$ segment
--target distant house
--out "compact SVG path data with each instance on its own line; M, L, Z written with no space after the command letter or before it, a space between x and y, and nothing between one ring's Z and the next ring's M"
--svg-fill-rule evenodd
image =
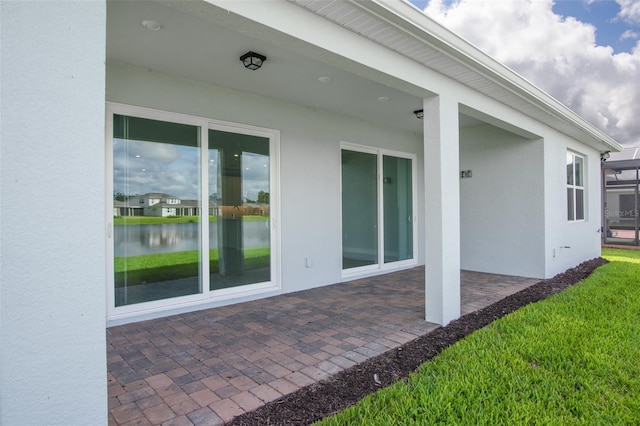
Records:
M444 325L460 316L460 269L545 279L601 254L601 153L622 149L616 141L537 87L402 0L143 1L98 0L87 2L0 1L2 32L1 218L1 424L107 424L107 396L105 327L272 296L425 265L425 320ZM177 244L171 250L197 251L198 268L185 291L176 292L160 277L146 284L145 299L127 299L128 282L117 284L115 270L127 279L127 255L115 251L121 244L142 244L146 237L159 242L196 241L186 249ZM215 192L217 220L194 223L169 225L150 237L133 235L134 227L115 227L113 217L139 213L161 216L195 213ZM265 216L240 221L246 194L269 193L269 208L247 206ZM150 193L121 203L113 200L115 182L131 193ZM170 196L187 187L189 203ZM220 255L217 273L209 270L215 251ZM223 278L234 285L215 286Z
M126 202L121 201L117 200L113 200L113 216L115 217L128 216L133 216L130 214L126 214L128 213L127 206Z
M198 200L180 200L180 204L175 207L176 216L198 216L200 213L200 204Z
M263 216L269 216L269 205L264 203L243 203L243 209L244 215Z
M114 216L143 216L160 217L183 216L195 216L199 215L200 208L198 200L182 200L175 196L162 193L146 193L148 194L138 195L131 197L126 201L118 201L114 200Z
M172 195L161 193L148 193L146 194L133 196L126 201L129 206L135 206L143 209L143 216L151 216L160 217L177 216L177 207L182 202L178 198Z

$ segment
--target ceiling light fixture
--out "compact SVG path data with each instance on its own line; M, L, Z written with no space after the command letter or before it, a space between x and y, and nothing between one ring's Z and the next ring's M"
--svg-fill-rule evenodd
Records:
M240 61L241 60L245 68L253 70L258 70L263 64L267 60L266 56L250 51L240 57Z
M154 31L158 31L163 27L162 24L156 21L152 20L143 20L141 23L143 27L144 27L149 30Z
M423 109L419 109L419 110L412 111L418 119L423 119L424 117L424 113Z

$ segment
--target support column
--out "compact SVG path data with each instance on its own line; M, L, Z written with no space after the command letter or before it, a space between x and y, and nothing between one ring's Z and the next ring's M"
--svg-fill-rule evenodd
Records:
M459 138L458 105L455 100L437 96L424 100L424 154L425 198L425 260L426 270L425 275L426 321L444 325L460 317L460 203L459 180Z

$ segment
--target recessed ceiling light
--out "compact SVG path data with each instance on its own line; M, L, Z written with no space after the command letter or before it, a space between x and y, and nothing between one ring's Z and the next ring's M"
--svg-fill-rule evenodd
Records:
M381 96L376 99L381 102L385 102L389 100L389 97L387 96Z
M158 31L159 30L163 27L162 24L156 21L152 20L145 20L141 22L143 23L142 24L146 29L154 31Z
M331 77L326 76L322 76L318 78L318 82L319 81L323 83L327 83L331 81L332 80Z

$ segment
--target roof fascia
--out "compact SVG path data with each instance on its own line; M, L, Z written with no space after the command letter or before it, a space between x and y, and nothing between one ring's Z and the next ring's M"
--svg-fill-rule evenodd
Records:
M578 129L602 149L622 150L623 146L569 108L506 66L491 57L466 40L447 29L405 0L394 1L384 0L346 0L366 13L372 14L440 51L473 71L482 75L501 87L515 94L532 105Z

